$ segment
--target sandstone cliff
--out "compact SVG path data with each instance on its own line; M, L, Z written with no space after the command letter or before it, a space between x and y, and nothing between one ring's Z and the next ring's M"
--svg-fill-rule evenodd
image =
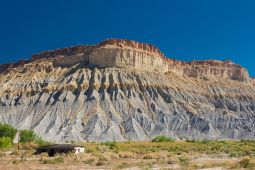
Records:
M226 62L213 60L184 62L166 58L157 48L147 44L124 40L108 40L96 45L80 46L44 52L33 56L32 60L0 66L0 122L9 123L20 129L28 128L34 130L45 139L53 141L84 141L89 140L93 141L126 140L148 140L159 135L165 135L177 139L187 138L192 139L254 139L255 131L255 96L254 79L250 78L246 70L240 66L227 61Z
M55 66L64 66L69 67L78 64L89 65L99 67L112 67L125 68L155 72L167 73L168 72L174 72L181 75L189 77L209 77L214 76L220 78L227 78L249 83L251 82L249 75L246 69L229 61L206 60L200 61L185 62L167 58L160 50L152 45L144 43L140 43L135 41L114 39L109 39L95 45L82 45L66 48L43 52L38 54L33 55L31 61L22 61L15 63L0 66L0 72L3 72L29 62L46 59L53 59Z

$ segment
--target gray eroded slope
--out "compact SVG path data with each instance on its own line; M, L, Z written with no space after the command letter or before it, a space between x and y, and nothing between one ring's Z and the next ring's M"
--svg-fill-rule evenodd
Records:
M116 140L120 141L129 140L148 140L159 135L165 135L177 139L183 138L198 139L254 139L255 105L255 87L248 84L225 79L221 80L214 78L189 78L169 73L165 74L135 71L130 69L107 68L103 69L81 67L77 65L69 68L55 68L46 62L46 66L39 63L40 67L31 66L30 71L21 69L14 70L7 74L1 75L0 106L0 122L9 123L20 129L27 128L34 130L45 139L53 141L105 141Z

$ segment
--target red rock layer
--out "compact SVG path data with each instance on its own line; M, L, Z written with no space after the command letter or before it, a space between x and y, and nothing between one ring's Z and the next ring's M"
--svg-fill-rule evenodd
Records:
M29 63L29 60L21 60L15 63L12 63L0 65L0 73L4 72L11 69L16 68L20 66L22 66L27 63Z
M150 44L144 43L139 42L131 40L115 39L108 39L98 44L99 46L110 45L115 45L120 47L125 46L127 46L131 48L141 49L141 50L152 53L157 53L159 56L164 57L165 57L163 53L160 50L160 49Z

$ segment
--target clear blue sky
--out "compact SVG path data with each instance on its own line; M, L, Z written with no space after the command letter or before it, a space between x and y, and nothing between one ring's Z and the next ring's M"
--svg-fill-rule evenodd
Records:
M168 57L182 60L205 59L230 59L239 64L247 68L252 76L255 76L255 71L253 67L255 63L255 0L143 0L1 0L0 5L0 63L5 63L17 60L23 58L30 58L31 54L42 51L79 44L86 44L95 43L107 38L122 38L136 40L151 43L160 48Z

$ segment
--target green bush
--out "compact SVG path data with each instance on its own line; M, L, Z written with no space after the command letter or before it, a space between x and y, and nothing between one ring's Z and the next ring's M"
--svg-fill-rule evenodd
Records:
M170 142L174 140L170 138L165 136L159 136L155 137L152 141L153 142Z
M55 163L64 163L64 158L63 157L59 157L54 159Z
M111 149L117 148L116 147L116 142L114 141L112 142L104 142L103 145L107 146Z
M243 158L239 163L241 168L248 168L250 164L250 159L248 158Z
M8 137L0 137L0 149L7 148L11 147L12 144L12 140Z
M13 141L16 135L17 131L17 130L10 125L8 124L0 124L0 137L8 137L12 140L10 141Z
M252 168L252 170L255 166L255 165L253 162L252 164L249 158L243 158L239 163L240 167L243 168Z
M35 143L39 145L40 146L42 146L50 144L50 142L46 141L45 141L40 137L36 136L36 138Z
M20 133L20 142L28 143L29 142L35 142L37 138L37 136L33 131L29 130L21 130Z

